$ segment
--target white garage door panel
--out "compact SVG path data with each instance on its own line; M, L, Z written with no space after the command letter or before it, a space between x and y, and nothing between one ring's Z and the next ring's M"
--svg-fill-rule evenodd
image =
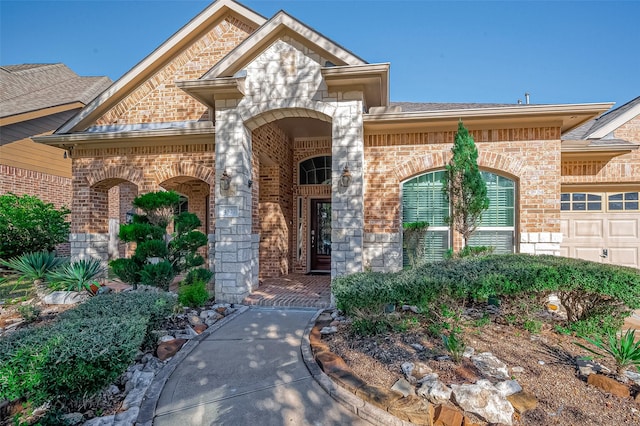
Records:
M638 220L625 219L610 219L608 222L609 228L608 226L609 236L612 237L617 237L621 238L639 240L638 229Z
M577 219L573 221L573 234L574 238L586 239L591 240L601 240L604 235L604 221L601 219L591 219L587 220L581 219Z
M561 229L563 236L563 241L561 245L561 255L599 262L640 268L640 213L636 212L568 212L562 211L561 216ZM607 257L601 257L605 248L607 252Z
M600 255L602 254L602 250L598 247L576 247L574 252L576 258L598 262L602 260Z
M621 247L617 248L609 249L609 255L611 259L611 263L619 265L637 267L638 265L639 252L640 250L636 247Z

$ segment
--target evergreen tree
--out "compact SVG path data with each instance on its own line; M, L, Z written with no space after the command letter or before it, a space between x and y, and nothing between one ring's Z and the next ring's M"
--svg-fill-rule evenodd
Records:
M445 219L452 229L462 234L465 248L468 244L469 239L481 221L482 214L489 206L486 184L482 178L477 162L478 152L472 137L460 120L452 149L452 159L446 167L443 190L447 200L450 204L450 215Z

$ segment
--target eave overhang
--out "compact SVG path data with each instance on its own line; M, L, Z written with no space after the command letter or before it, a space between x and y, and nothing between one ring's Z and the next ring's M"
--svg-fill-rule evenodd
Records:
M343 66L325 67L321 68L321 73L328 87L329 92L336 91L362 91L366 107L388 106L389 102L389 75L390 63L381 63L379 64L369 64L349 66Z
M561 144L561 156L562 160L602 159L607 161L614 157L626 154L636 150L640 149L640 144L638 144L622 140L607 141L599 140L563 140Z
M386 112L363 115L365 131L373 132L428 129L432 131L456 129L459 119L469 128L474 129L509 128L509 127L528 126L560 127L562 133L566 132L610 109L613 103L593 103L589 104L531 105L515 105L511 107L481 108L409 112Z
M103 148L123 146L141 146L175 144L214 143L215 130L213 123L205 121L194 123L191 127L183 128L178 128L113 132L89 132L66 134L55 134L47 136L40 136L32 138L36 142L64 149L75 148Z
M197 100L205 105L215 109L215 100L238 99L244 97L244 87L245 77L230 77L228 78L221 78L210 80L201 80L203 79L194 80L176 81L176 86L184 91Z

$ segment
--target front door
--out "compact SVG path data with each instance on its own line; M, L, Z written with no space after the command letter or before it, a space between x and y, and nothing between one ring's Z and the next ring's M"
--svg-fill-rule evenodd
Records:
M310 253L311 271L330 271L331 267L331 200L311 200L311 215L310 238Z

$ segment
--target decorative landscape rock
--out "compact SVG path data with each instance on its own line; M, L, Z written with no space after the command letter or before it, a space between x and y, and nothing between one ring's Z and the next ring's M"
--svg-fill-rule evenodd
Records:
M393 402L388 408L388 412L402 420L404 420L419 425L431 425L434 413L433 406L420 398L411 395Z
M433 403L442 403L448 401L451 397L452 392L451 388L447 387L444 383L436 379L436 380L429 381L423 382L419 390L418 391L418 395L428 400Z
M475 384L451 385L453 398L458 406L464 410L476 414L491 423L502 423L506 425L512 425L512 418L514 411L513 407L488 380L480 380Z
M579 356L576 360L576 364L578 368L578 372L581 377L588 377L589 375L597 373L602 371L602 366L596 362L592 360L586 359Z
M606 392L618 397L625 398L630 397L630 392L629 387L613 379L603 375L599 374L592 374L588 376L587 383L591 385L595 386L601 389Z
M538 404L538 401L536 397L524 391L522 391L511 395L507 396L507 399L518 413L523 414L528 411L536 408Z
M159 360L164 361L169 358L175 355L179 350L187 341L186 339L174 339L169 341L161 343L158 347L156 351Z
M501 396L506 397L517 393L522 391L522 388L518 382L514 380L510 380L504 381L495 384L495 388L497 389Z
M509 379L508 369L505 363L501 361L490 352L485 352L471 357L471 360L476 367L483 375L503 380Z
M55 291L45 296L42 300L43 303L49 305L64 305L75 304L80 303L86 301L90 297L88 293L84 292L83 293L70 291Z
M337 333L337 327L333 326L329 326L327 327L323 327L320 331L321 334L323 335L327 335Z
M407 380L403 379L399 379L392 387L391 390L402 394L405 398L410 395L415 395L415 390L413 386Z
M464 420L462 413L454 408L446 405L438 405L434 411L434 426L460 426Z
M624 376L628 378L640 386L640 373L638 373L628 370L626 370L623 374L625 375Z

